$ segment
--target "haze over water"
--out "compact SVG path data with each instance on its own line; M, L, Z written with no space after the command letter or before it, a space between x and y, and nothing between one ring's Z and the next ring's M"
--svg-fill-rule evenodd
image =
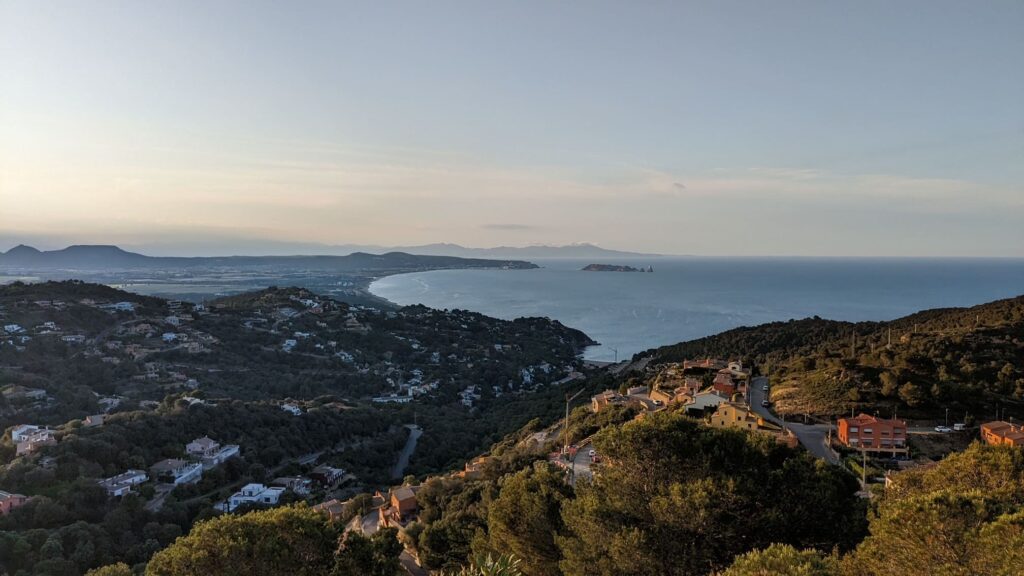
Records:
M389 276L372 283L371 292L401 305L422 304L437 308L462 308L506 319L524 316L548 316L587 333L602 344L586 350L586 359L613 361L617 348L619 360L652 347L693 339L746 325L814 316L847 321L888 320L928 308L975 305L1024 293L1024 259L831 259L783 258L660 258L628 260L604 260L600 263L654 266L656 273L584 272L579 269L592 261L570 260L537 261L541 269L517 271L489 270L447 270Z

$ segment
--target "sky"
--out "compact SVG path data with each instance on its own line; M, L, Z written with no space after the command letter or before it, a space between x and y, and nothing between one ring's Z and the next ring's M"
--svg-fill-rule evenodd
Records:
M404 1L332 2L190 1L161 2L0 0L0 250L23 242L50 249L73 243L113 243L155 254L257 253L351 243L396 246L445 241L474 246L592 243L611 248L668 254L858 256L1024 256L1024 1L697 2Z

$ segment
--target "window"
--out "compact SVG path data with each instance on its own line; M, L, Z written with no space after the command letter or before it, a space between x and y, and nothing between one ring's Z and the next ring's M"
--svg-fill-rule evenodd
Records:
M864 428L863 432L867 434L871 434L873 431L873 429L871 428Z
M856 426L851 426L848 430L852 433L854 433L858 432L858 427Z

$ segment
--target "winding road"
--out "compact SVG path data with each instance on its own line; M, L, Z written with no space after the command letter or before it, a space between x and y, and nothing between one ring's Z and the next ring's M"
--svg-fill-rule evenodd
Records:
M749 393L749 400L752 410L766 420L780 426L786 427L796 435L800 442L811 454L832 464L840 464L840 458L828 445L828 435L831 425L823 424L806 424L786 422L770 411L768 407L762 406L761 402L765 399L766 393L761 388L768 384L768 377L761 376L753 378Z

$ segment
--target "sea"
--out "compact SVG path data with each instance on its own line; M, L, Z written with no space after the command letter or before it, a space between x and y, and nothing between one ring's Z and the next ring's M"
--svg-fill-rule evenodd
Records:
M422 304L439 309L465 309L504 319L534 316L551 318L583 331L601 344L586 349L584 358L599 361L620 361L647 349L714 334L736 327L817 316L845 321L888 320L929 308L970 306L1024 294L1024 259L710 258L694 257L584 260L566 259L532 260L541 267L533 270L445 270L387 276L371 283L370 292L400 305ZM591 263L653 267L654 272L602 272L581 270Z

